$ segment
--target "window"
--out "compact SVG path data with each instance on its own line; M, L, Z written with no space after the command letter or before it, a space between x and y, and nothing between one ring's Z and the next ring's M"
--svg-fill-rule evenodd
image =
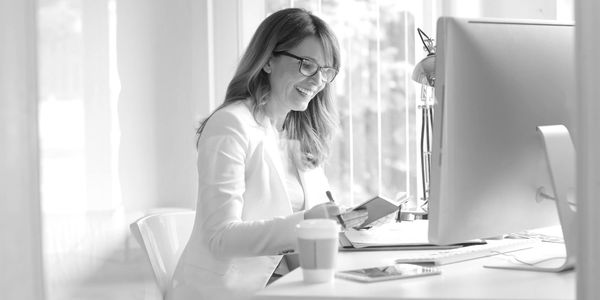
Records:
M40 91L39 116L41 147L42 208L46 212L82 212L90 210L115 209L120 203L116 171L118 138L115 134L116 126L116 91L114 83L114 54L110 38L114 32L114 2L108 0L100 1L65 0L39 0L39 75Z
M287 7L303 7L323 18L337 34L342 52L342 67L335 82L335 88L341 127L340 136L336 141L329 161L325 168L336 198L343 199L346 205L356 204L378 194L394 199L409 197L414 205L419 197L418 135L419 122L416 105L418 88L411 79L413 67L424 55L417 41L416 30L422 19L422 1L366 1L362 0L342 1L296 1L266 0L266 14Z

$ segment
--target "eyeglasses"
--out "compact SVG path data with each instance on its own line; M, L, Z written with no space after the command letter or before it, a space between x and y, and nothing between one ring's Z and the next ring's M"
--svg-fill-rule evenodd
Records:
M321 70L321 74L324 78L327 83L331 83L335 78L338 72L338 70L334 68L330 67L319 66L316 62L310 59L297 56L286 51L277 51L273 53L276 55L282 55L290 57L296 59L300 61L299 72L306 77L310 77L314 75Z

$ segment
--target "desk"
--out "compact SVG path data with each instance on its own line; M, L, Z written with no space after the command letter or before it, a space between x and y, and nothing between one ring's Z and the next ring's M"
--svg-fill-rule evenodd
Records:
M543 299L547 300L562 299L575 299L575 271L571 271L559 273L551 273L483 268L484 264L498 258L491 257L473 260L441 266L442 274L432 276L411 278L373 283L362 283L336 278L333 283L315 284L305 284L302 280L301 269L296 269L255 295L255 300L290 299L298 300L303 299L367 299L371 300L392 299L430 300L477 299L500 299L504 300L515 299L524 300ZM338 259L338 270L390 264L398 257L402 251L375 251L371 252L340 252Z

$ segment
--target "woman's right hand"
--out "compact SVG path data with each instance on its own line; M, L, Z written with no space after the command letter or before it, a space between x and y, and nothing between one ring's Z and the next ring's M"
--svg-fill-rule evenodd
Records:
M337 215L340 215L341 209L334 203L330 202L326 202L314 206L304 212L304 219L320 219L324 218L329 219L334 219L335 221Z

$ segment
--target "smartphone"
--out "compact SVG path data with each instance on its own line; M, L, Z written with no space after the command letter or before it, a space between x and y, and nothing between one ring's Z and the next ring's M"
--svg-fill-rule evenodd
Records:
M424 266L413 264L408 264L404 263L402 264L397 264L385 266L364 268L337 272L336 277L358 281L363 282L376 282L381 281L416 277L440 274L441 270L436 267Z

